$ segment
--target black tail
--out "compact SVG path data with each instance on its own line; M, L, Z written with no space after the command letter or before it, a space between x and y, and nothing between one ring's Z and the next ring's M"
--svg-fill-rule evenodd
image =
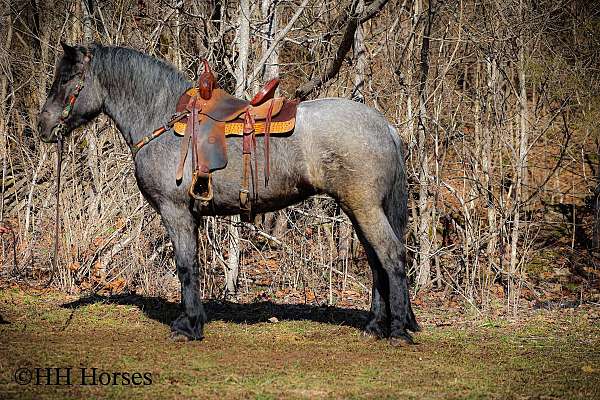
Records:
M404 145L398 133L394 127L389 125L390 134L393 136L396 147L397 160L396 164L394 181L384 203L384 211L392 228L398 239L403 245L403 254L402 258L405 270L406 272L406 251L404 246L405 240L405 234L408 217L408 191L405 166ZM406 328L411 331L416 332L421 330L416 320L410 301L408 303L407 324Z

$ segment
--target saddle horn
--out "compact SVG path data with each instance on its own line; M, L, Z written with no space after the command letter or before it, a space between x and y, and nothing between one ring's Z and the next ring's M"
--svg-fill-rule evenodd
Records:
M211 99L213 89L216 87L216 79L214 76L206 59L203 59L204 68L204 72L200 76L198 82L198 91L202 99L207 100Z

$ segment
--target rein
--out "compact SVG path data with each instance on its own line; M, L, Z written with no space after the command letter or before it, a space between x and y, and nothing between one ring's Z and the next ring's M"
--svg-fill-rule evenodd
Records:
M141 148L142 148L151 141L157 138L170 129L178 122L189 115L190 111L183 111L172 116L170 120L162 126L154 130L151 134L144 137L138 142L131 146L132 157L135 159L135 157Z
M79 76L79 81L65 102L58 124L53 128L52 133L56 136L57 140L56 144L57 158L56 196L55 220L54 243L54 252L52 262L52 274L46 286L49 286L53 281L59 269L58 260L60 225L60 195L61 177L62 163L63 137L67 130L65 122L71 114L75 103L80 93L84 86L85 73L91 59L90 55L86 55L84 59L84 64Z
M63 142L62 135L60 135L56 144L57 154L57 166L56 189L55 223L54 240L54 251L52 263L53 266L52 275L47 285L48 287L51 284L58 269L58 255L59 245L60 223L60 194L61 178L62 160L62 156Z

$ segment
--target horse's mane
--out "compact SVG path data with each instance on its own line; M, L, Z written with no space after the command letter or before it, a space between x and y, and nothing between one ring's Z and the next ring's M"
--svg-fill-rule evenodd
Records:
M130 98L142 100L162 96L178 96L191 85L182 72L178 71L174 66L164 61L132 49L124 47L108 47L96 45L92 47L94 61L93 66L94 73L101 81L102 86L110 90L112 96L123 95Z

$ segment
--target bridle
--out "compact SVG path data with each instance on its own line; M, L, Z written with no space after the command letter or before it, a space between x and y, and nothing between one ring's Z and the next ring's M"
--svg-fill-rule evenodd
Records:
M56 144L57 154L56 200L55 217L54 248L54 252L52 262L52 267L51 276L46 286L51 284L58 270L58 255L59 245L60 223L60 194L61 178L62 162L63 140L63 136L67 131L66 122L72 111L75 103L80 93L84 86L85 75L88 66L91 60L91 55L87 54L84 57L84 63L82 69L78 74L79 80L72 92L67 96L58 124L52 129L52 133L56 136L57 140Z

